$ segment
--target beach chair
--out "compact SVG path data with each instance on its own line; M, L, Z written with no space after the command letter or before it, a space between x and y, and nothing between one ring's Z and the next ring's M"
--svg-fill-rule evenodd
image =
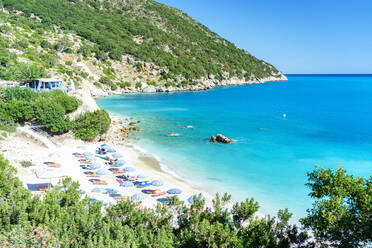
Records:
M92 164L92 161L84 159L80 159L79 162L82 164Z
M57 168L61 167L61 164L59 163L52 162L48 162L47 165L49 167L53 167Z
M94 173L92 174L87 174L87 177L93 178L94 177L100 177L100 175Z
M147 184L150 182L148 181L136 181L134 182L133 182L135 186L138 185Z
M38 190L40 191L44 191L50 189L48 188L53 188L53 186L51 185L41 185L43 186L38 186Z
M153 190L143 190L144 193L149 194L154 194L159 192L157 191L161 191L159 189L155 189Z
M162 196L168 193L165 191L157 193L156 193L151 196L153 197L157 197Z
M121 201L120 200L124 201L125 200L129 200L130 199L129 196L117 196L113 199L117 200Z
M147 187L153 185L150 183L147 183L143 184L137 185L137 188L142 188Z
M96 185L107 185L107 182L103 180L99 180L97 179L93 181L93 184Z

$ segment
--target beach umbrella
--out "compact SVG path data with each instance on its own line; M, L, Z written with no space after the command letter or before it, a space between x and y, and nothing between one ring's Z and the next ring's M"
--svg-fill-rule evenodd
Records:
M169 203L169 200L165 198L160 198L156 200L159 202L164 203Z
M169 194L181 194L182 192L183 191L177 188L173 188L171 189L170 189L166 192Z
M129 181L123 181L120 185L120 186L125 187L133 187L134 185L134 183Z
M162 181L158 180L155 180L150 183L154 186L158 186L158 187L163 185L164 183Z
M118 190L111 188L106 188L105 190L107 191L104 193L117 193L118 191Z
M102 192L104 190L101 188L95 188L91 190L91 192L98 193Z
M120 160L116 161L112 164L115 166L121 166L125 165L125 161L123 160Z
M126 172L131 172L135 171L135 168L131 167L125 167L124 170Z
M93 164L89 166L93 169L97 169L101 168L101 164L99 163L93 163Z
M137 178L147 178L147 175L141 173L137 175Z
M50 153L48 156L48 157L54 159L58 159L62 157L58 154L56 153L55 153Z
M131 196L131 200L136 201L140 201L146 198L147 196L146 194L142 193L136 193L138 194L133 194L135 195Z
M92 156L94 156L94 154L90 152L84 152L83 155L87 157Z
M86 158L84 159L91 161L93 161L97 159L93 156L86 156Z
M95 173L98 175L104 175L108 174L108 171L106 170L100 170Z
M122 158L123 156L123 155L119 153L116 153L112 154L112 157L115 158Z
M101 148L106 150L106 152L115 153L116 151L112 148L106 144L102 144L104 145L101 145Z
M202 201L205 199L199 195L192 195L192 196L188 198L188 202L191 204L195 203L194 202L194 197L196 197L196 199L200 200L198 201Z

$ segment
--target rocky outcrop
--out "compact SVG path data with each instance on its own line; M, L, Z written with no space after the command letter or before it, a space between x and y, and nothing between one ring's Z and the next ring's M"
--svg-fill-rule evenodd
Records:
M222 143L229 144L234 142L234 140L227 137L221 134L217 134L216 136L212 136L211 138L212 142L217 143Z
M157 91L156 87L152 85L149 85L145 87L142 91L144 93L153 93L157 92Z

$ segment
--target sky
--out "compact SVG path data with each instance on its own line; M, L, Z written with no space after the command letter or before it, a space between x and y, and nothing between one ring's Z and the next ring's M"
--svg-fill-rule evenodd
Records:
M259 58L271 63L281 71L288 74L294 73L357 74L361 73L372 74L372 0L157 0L157 1L179 9L200 22L224 38L234 43Z

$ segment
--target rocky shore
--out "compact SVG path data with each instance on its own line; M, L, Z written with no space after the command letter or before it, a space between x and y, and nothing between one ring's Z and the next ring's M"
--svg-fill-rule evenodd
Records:
M202 80L198 83L194 85L189 85L180 87L168 86L170 87L149 85L145 83L141 83L141 87L126 87L123 89L114 90L102 89L95 87L91 87L91 94L93 98L102 97L113 95L118 95L130 93L146 93L169 92L194 91L199 91L208 90L220 86L234 86L252 84L260 84L268 82L279 81L287 81L287 77L281 73L278 77L274 77L274 76L262 79L258 79L251 81L247 81L237 78L233 78L229 80L218 81L211 79Z

